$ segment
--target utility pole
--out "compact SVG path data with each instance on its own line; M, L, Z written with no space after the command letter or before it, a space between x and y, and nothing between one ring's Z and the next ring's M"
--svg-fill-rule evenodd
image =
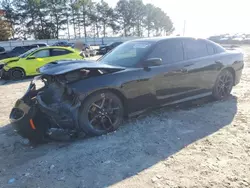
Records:
M184 36L185 36L186 24L186 20L184 20L183 35Z

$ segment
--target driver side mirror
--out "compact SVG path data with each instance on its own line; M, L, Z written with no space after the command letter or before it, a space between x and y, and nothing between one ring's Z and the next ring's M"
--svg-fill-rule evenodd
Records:
M36 59L36 57L34 56L29 56L31 57L27 57L27 60Z
M158 66L162 65L162 59L160 58L152 58L145 60L142 64L144 68L147 68L153 66Z

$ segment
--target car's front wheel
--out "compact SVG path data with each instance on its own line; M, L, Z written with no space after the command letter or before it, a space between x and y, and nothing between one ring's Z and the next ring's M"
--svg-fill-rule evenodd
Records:
M11 80L19 80L25 78L26 75L24 70L19 68L14 68L10 70L9 75Z
M124 108L122 102L118 96L113 93L109 91L101 91L103 92L99 92L95 93L88 97L81 107L79 115L79 123L82 128L86 133L94 136L97 135L101 135L115 130L119 127L123 120L124 114Z
M213 89L213 97L218 100L221 100L226 98L231 95L230 94L232 90L234 83L234 77L232 73L229 70L225 69L227 70L223 70L218 76Z

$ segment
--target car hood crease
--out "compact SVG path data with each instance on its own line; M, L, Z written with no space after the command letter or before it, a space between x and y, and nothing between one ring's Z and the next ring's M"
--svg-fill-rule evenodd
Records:
M109 65L104 63L100 63L95 61L88 61L82 60L78 61L66 60L60 60L62 61L58 61L52 62L38 69L41 74L50 75L58 75L62 74L76 70L81 69L114 69L121 70L125 69L124 67Z

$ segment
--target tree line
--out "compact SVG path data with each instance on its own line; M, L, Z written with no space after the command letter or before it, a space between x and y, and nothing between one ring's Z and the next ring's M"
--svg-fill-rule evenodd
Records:
M5 11L4 19L8 22L10 29L10 33L11 37L21 36L25 37L30 36L34 36L35 39L46 39L59 38L61 33L66 33L66 37L69 37L73 35L74 38L91 37L122 36L139 36L157 36L168 35L172 33L174 29L173 24L170 18L162 9L151 4L145 4L140 0L119 0L114 8L110 7L108 3L103 0L96 2L89 0L2 0L1 6Z

